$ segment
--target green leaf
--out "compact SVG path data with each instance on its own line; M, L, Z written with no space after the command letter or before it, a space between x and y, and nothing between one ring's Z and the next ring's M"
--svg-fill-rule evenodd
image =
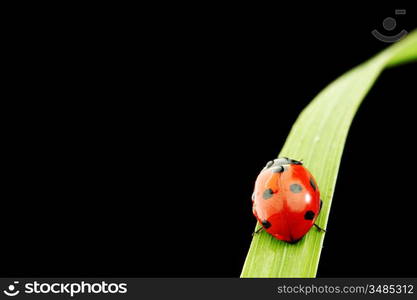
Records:
M313 99L309 105L303 110L293 126L284 146L279 155L305 161L304 165L313 173L319 185L324 205L316 222L321 228L326 228L330 210L342 153L350 125L358 108L365 96L384 68L406 63L417 59L417 31L414 31L402 40L389 47L374 57L344 74L329 85ZM324 232L320 232L313 227L299 243L290 244L277 240L264 231L254 236L240 277L315 277L316 275L325 234Z

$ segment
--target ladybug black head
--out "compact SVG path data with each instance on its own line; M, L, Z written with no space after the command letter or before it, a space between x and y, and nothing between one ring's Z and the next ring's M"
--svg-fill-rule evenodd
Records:
M285 157L281 157L283 158L278 158L272 161L269 161L266 165L264 169L268 169L272 167L281 167L285 165L289 165L291 164L296 165L300 165L304 164L300 161L295 160Z

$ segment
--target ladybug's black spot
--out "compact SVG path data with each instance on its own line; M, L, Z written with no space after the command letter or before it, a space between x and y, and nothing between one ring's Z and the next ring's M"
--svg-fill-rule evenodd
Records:
M271 227L271 223L266 220L263 220L262 223L263 227L267 229Z
M273 192L272 189L266 189L263 194L263 199L268 199L272 197L273 196Z
M316 214L312 211L310 210L306 212L304 216L304 219L307 220L313 220L315 215Z
M294 184L290 185L290 190L294 193L300 193L302 190L302 188L300 184Z
M316 186L312 178L310 178L310 184L314 190L316 190Z
M285 170L283 166L279 166L270 170L274 173L280 173L284 171Z

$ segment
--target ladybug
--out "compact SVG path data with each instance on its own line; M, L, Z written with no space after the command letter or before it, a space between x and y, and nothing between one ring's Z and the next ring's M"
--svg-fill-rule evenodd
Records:
M310 229L313 225L322 230L315 222L321 209L323 201L320 198L320 192L317 183L311 173L304 167L303 162L284 157L268 162L265 167L257 177L252 198L253 208L252 206L253 213L262 226L256 233L264 229L274 237L285 242L294 243L298 242Z

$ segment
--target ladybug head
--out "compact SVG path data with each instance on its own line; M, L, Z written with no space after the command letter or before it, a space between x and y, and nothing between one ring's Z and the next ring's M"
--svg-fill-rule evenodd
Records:
M272 167L279 167L287 165L292 165L290 164L297 165L301 165L303 164L302 161L293 160L293 159L285 157L281 157L283 158L278 158L272 161L269 161L264 168L264 170L269 168Z

